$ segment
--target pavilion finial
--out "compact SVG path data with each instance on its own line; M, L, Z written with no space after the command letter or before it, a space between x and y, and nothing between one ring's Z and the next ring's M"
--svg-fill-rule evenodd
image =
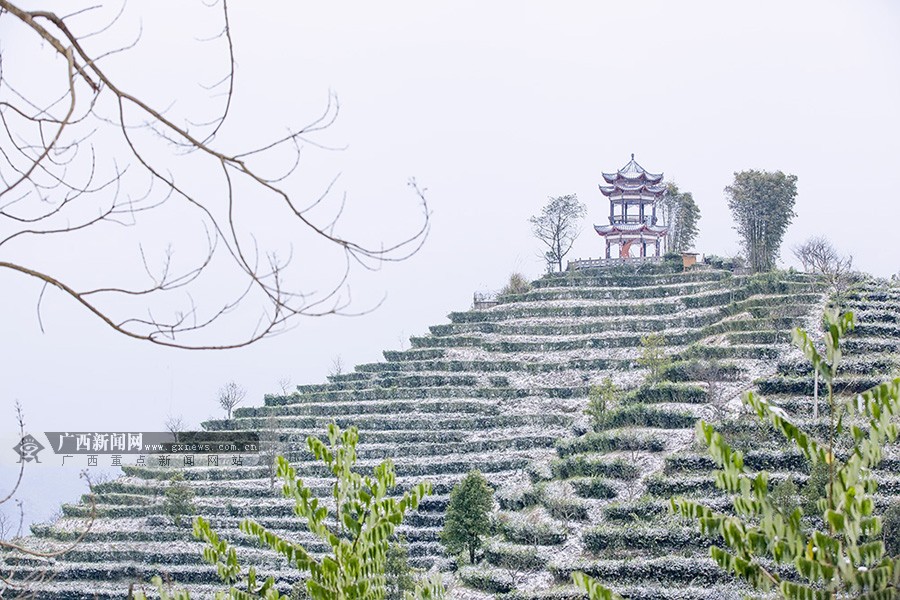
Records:
M631 160L634 160L634 153L631 153Z

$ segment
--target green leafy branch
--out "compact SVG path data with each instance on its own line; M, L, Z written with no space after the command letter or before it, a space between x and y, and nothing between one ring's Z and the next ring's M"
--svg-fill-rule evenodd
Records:
M387 460L375 467L372 476L364 476L353 471L357 458L358 431L352 427L344 431L332 423L328 428L328 444L313 436L306 441L314 456L326 466L336 478L331 490L334 502L333 521L328 509L297 476L296 471L284 457L277 457L277 472L283 483L282 490L285 497L294 499L294 514L306 521L309 531L331 547L331 552L319 557L313 555L301 544L284 539L250 518L240 522L240 531L254 537L262 544L282 556L297 570L308 574L305 583L309 596L315 600L381 600L385 595L385 569L390 538L408 511L416 509L424 497L431 493L431 486L426 481L415 485L398 499L387 495L397 485L393 461ZM290 600L278 592L272 576L259 583L255 568L251 566L243 577L236 549L220 538L205 519L199 517L194 520L194 536L206 543L203 553L204 561L216 567L219 579L230 588L216 593L216 600ZM438 578L418 583L414 597L422 599L443 598L443 587ZM177 591L171 600L190 600L186 591ZM152 580L160 596L166 593L159 578ZM139 592L137 600L146 600Z
M671 499L672 512L698 522L701 532L723 542L710 548L710 555L720 568L741 578L758 591L775 591L783 598L794 600L832 600L838 598L878 600L900 597L900 557L887 557L881 536L881 518L874 514L873 495L878 487L872 471L881 461L883 444L894 442L898 436L897 418L900 414L900 378L876 386L847 402L838 402L834 396L834 382L841 359L841 340L856 324L852 314L825 313L824 354L820 353L807 333L801 329L793 331L793 340L827 384L829 408L828 440L817 440L791 420L783 411L752 392L743 396L744 403L754 410L759 420L770 423L812 463L828 465L827 495L817 503L825 530L806 531L801 508L782 509L770 494L768 473L751 473L745 466L743 453L730 447L713 426L700 420L697 425L697 437L707 447L718 468L713 473L716 486L731 497L734 514L718 513L698 502L682 498ZM585 575L576 572L573 579L578 587L586 592L591 600L616 600L620 597ZM836 458L835 439L849 431L853 447L843 460ZM783 577L769 566L773 563L793 565L796 576Z

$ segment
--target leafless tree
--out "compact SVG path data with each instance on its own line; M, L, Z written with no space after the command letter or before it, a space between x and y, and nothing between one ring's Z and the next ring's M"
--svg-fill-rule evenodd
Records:
M849 255L841 255L829 240L823 236L814 236L792 249L794 254L801 263L806 272L823 276L836 292L842 292L848 284L852 276L852 269L853 257Z
M718 361L710 359L702 361L698 363L693 377L706 384L706 390L707 404L712 408L717 420L721 420L726 416L727 412L722 392L723 375L722 366Z
M518 587L524 574L534 568L536 552L530 552L527 548L511 545L506 548L498 547L497 552L497 566L501 568L506 574L514 587Z
M164 424L166 430L174 435L176 443L179 441L179 434L187 429L182 415L168 415Z
M283 395L289 395L291 390L292 385L292 381L290 377L284 376L278 379L277 383Z
M244 388L233 381L227 383L219 390L218 399L220 406L226 411L227 419L231 419L233 409L245 399L246 395L246 391Z
M331 364L328 371L328 376L332 377L342 375L344 372L344 366L343 361L341 355L336 355L332 360Z
M12 518L6 512L0 512L0 541L6 540L13 537L14 523Z
M18 523L14 526L13 521L8 515L0 513L3 517L2 522L3 531L0 535L0 598L11 599L38 598L34 588L49 579L50 575L47 570L37 569L20 570L20 566L32 566L38 561L49 561L67 553L80 543L92 528L96 515L96 506L93 493L94 482L85 470L80 475L87 481L90 492L88 496L90 512L83 529L72 542L59 549L48 551L36 550L20 539L24 522L24 510L22 502L14 498L22 482L26 463L24 459L20 463L18 475L10 491L0 499L0 507L11 501L15 502L18 515ZM24 441L26 434L24 415L20 404L16 401L16 417L20 440Z
M355 267L374 269L386 262L401 261L417 251L428 234L429 216L423 188L409 182L422 211L422 221L411 234L396 242L352 240L337 231L346 198L334 191L337 177L317 193L301 192L300 165L301 148L328 148L319 138L338 115L338 101L331 93L320 116L271 138L250 141L235 128L241 96L236 85L236 51L227 0L214 0L206 5L211 18L197 20L197 37L221 58L217 80L204 85L209 94L202 110L189 103L161 107L160 93L176 98L186 89L142 90L129 57L142 43L143 30L131 42L119 47L134 7L126 3L116 15L101 6L70 7L68 14L22 8L17 1L0 0L0 25L6 42L0 50L0 269L34 279L38 321L42 329L41 304L47 288L61 292L121 335L165 346L194 349L219 349L243 346L285 330L299 316L350 313L349 276ZM301 267L307 269L314 262L335 261L331 283L298 281ZM98 267L73 273L72 260ZM262 132L265 114L255 114L253 127Z

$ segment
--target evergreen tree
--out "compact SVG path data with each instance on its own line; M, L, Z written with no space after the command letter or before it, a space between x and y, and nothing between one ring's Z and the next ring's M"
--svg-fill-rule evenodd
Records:
M748 262L754 272L764 272L774 268L784 234L794 215L793 209L797 192L797 176L787 175L780 171L772 172L750 170L736 173L734 184L725 188L729 206L734 216L736 229L741 237Z
M455 554L465 550L468 551L470 563L474 563L476 550L481 546L481 538L488 530L490 524L488 514L492 507L492 498L493 492L484 476L477 470L473 470L458 484L452 489L449 505L446 513L444 529L441 533L441 539L450 552Z

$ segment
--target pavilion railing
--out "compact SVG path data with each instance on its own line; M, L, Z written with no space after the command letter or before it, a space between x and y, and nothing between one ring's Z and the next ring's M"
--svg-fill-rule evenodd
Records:
M626 257L587 259L580 259L567 262L567 270L571 271L575 270L599 268L618 265L626 265L624 264L636 265L648 263L658 263L663 261L663 257L659 256L649 256L645 257Z

